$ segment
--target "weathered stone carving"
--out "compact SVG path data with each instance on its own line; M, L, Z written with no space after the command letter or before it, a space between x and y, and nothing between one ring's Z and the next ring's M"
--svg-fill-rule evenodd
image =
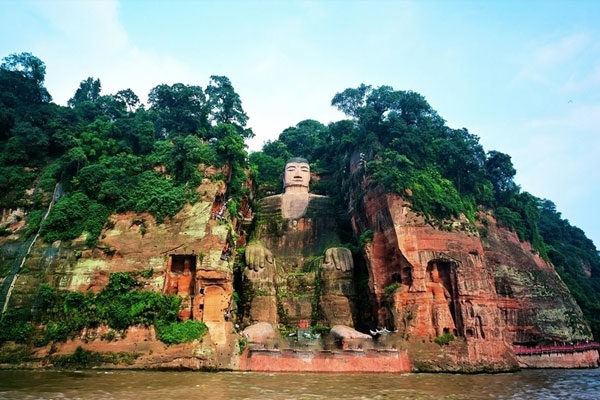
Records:
M349 249L343 248L328 248L325 254L325 260L322 266L326 269L334 269L343 272L347 272L352 271L353 267L353 262L352 255Z
M249 244L246 248L245 255L247 267L255 272L259 272L266 267L270 265L274 264L273 254L260 243L255 242Z
M190 268L190 261L186 258L184 262L184 268L183 272L177 279L177 295L182 297L182 301L179 316L182 321L186 321L191 317L192 313L192 304L191 300L190 293L192 289L192 279L193 279Z
M443 284L439 273L438 264L434 262L430 271L429 272L429 280L426 285L427 288L427 292L431 298L432 310L432 322L437 337L445 333L457 334L454 321L455 317L452 314L451 310L452 296L447 287Z
M283 176L284 193L264 198L260 201L253 241L246 248L245 255L247 268L244 274L251 287L252 296L249 313L250 322L286 323L291 325L300 320L312 320L321 319L323 323L353 325L352 308L349 297L355 293L352 279L353 263L351 251L340 247L330 247L332 243L339 243L333 205L328 197L309 193L310 169L308 162L301 158L293 158L286 164ZM323 316L314 307L318 302ZM316 291L317 286L321 286L321 294Z

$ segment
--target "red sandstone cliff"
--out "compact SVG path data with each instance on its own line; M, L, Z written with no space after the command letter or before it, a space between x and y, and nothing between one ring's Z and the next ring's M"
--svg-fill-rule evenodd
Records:
M408 345L409 354L417 369L436 370L472 370L512 368L518 365L512 345L523 343L537 343L554 340L569 341L592 340L590 332L578 307L553 267L533 252L529 244L520 242L514 233L499 227L491 219L484 238L480 237L477 227L464 218L451 222L451 230L441 230L430 225L420 216L411 210L409 202L394 194L386 194L378 190L368 190L352 214L352 224L357 236L368 230L373 231L373 239L363 247L369 273L369 284L378 325L394 329L412 345ZM446 333L457 336L450 346L426 345L433 339ZM575 361L572 366L579 366Z
M153 329L135 326L109 341L103 339L104 327L83 331L80 336L65 343L55 343L35 351L41 361L51 349L53 355L70 354L79 346L86 350L111 353L124 352L138 355L134 363L126 368L237 368L239 347L233 323L228 317L234 305L232 300L234 257L231 250L236 220L227 215L216 217L225 208L224 195L227 186L220 180L212 181L209 176L216 172L206 170L207 177L197 189L200 198L195 204L187 204L174 217L159 223L148 213L137 214L132 212L111 215L95 248L85 247L83 236L70 243L36 241L19 274L9 303L9 307L29 307L41 283L47 283L60 290L99 291L107 284L111 273L152 271L151 277L140 279L145 291L149 290L180 295L182 291L176 284L182 273L186 260L191 266L190 286L184 290L190 299L188 309L183 309L179 316L205 322L210 331L202 340L180 345L168 346L158 340Z
M353 367L347 370L387 371L385 365L395 365L393 371L414 370L463 371L507 370L519 367L588 367L597 365L597 350L569 354L515 355L514 346L591 341L591 335L579 308L552 266L537 255L528 243L520 242L514 232L498 227L492 217L482 213L478 227L464 218L448 222L446 230L433 227L411 209L409 201L373 188L355 203L350 219L356 236L371 230L374 238L365 245L363 254L367 265L372 313L378 326L398 331L387 339L394 351L366 366L356 361L364 355L360 351L351 356L324 352L310 355L272 352L249 357L248 350L239 362L238 336L232 323L224 319L232 308L233 262L230 258L231 226L214 217L224 209L224 184L208 180L198 189L203 198L194 205L188 205L171 220L158 224L147 214L126 213L111 216L112 223L103 231L98 248L88 250L80 239L71 244L38 242L33 248L17 281L10 306L26 305L42 281L67 290L101 290L111 272L154 270L154 275L145 282L147 290L175 291L173 272L192 256L195 279L195 298L189 309L190 317L206 322L210 332L201 342L169 347L157 341L152 329L133 327L124 336L109 342L102 340L102 330L82 332L81 337L52 347L56 354L69 354L78 346L101 352L129 352L142 354L131 367L244 368L275 371L288 370L331 370L341 363ZM435 344L434 339L445 334L456 336L448 345ZM50 347L38 350L41 358ZM244 245L243 235L237 244ZM371 352L367 356L374 357L379 353Z

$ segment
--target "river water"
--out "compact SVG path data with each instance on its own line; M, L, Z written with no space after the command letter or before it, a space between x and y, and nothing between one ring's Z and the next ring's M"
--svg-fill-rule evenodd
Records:
M93 399L178 400L197 399L210 400L233 399L451 399L600 399L600 369L588 370L529 370L515 373L470 375L448 374L408 374L402 375L380 374L274 374L231 372L208 373L204 372L90 371L0 371L0 399Z

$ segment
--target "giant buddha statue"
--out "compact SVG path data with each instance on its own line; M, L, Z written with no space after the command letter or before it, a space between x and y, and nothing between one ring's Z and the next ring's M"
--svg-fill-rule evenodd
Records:
M333 326L339 324L353 327L352 297L355 292L353 282L353 261L351 251L340 246L334 207L329 197L309 193L310 167L306 159L293 157L286 164L283 176L284 193L263 198L258 205L256 226L245 252L246 263L245 278L252 294L248 318L250 323L265 322L275 325L279 322L292 326L300 320L308 320Z

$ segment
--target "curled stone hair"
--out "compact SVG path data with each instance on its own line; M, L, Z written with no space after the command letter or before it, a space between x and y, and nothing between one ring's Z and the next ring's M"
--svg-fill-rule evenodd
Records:
M304 163L308 164L308 160L304 158L300 157L294 157L287 160L286 165L290 163Z

